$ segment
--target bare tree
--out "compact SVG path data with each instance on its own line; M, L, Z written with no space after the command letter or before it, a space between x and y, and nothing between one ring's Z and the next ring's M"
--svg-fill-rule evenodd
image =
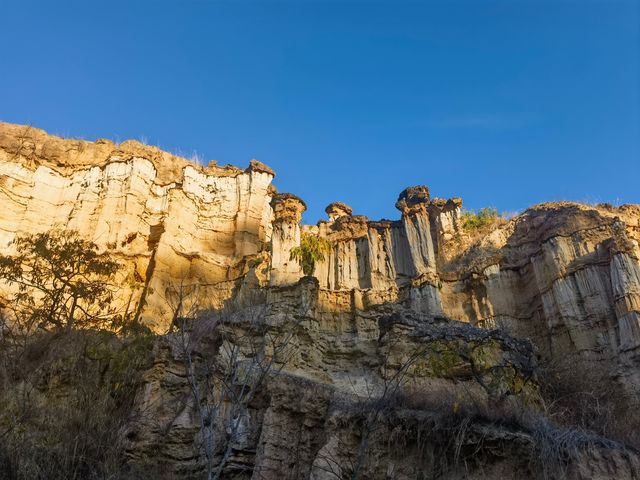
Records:
M269 306L259 291L253 299L244 299L244 306L231 302L225 308L217 310L200 309L200 287L183 283L167 290L166 300L173 312L172 327L168 339L183 363L193 406L199 420L200 439L198 449L204 457L207 480L221 479L236 447L246 442L249 432L250 416L250 406L272 376L280 373L296 350L292 340L296 334L296 327L305 315L290 320L285 327L268 324Z
M375 385L365 381L365 390L364 395L358 393L355 383L351 382L354 395L344 399L345 404L343 408L349 410L354 418L354 424L359 440L355 453L349 454L351 447L339 441L336 453L330 452L319 455L323 465L317 464L313 466L339 479L348 478L356 480L362 477L364 467L368 458L371 440L378 431L385 427L385 419L397 406L409 378L408 374L410 369L427 351L427 347L419 346L397 366L390 365L389 356L384 354L380 368L380 382Z
M497 348L497 340L489 333L482 332L474 338L466 337L454 327L448 331L430 328L423 323L415 328L416 337L424 337L407 350L404 345L407 341L406 332L396 337L387 331L381 335L379 377L377 382L366 382L364 392L352 383L353 395L345 399L342 407L353 420L350 425L359 441L355 450L352 443L338 439L337 448L320 454L321 464L314 466L336 478L356 480L365 476L364 469L370 458L371 442L380 432L389 427L388 421L398 409L407 406L408 397L419 392L411 391L410 384L415 377L425 374L429 377L456 380L457 372L464 371L464 381L455 383L459 397L448 408L455 415L463 403L475 404L475 411L481 411L484 404L499 406L510 396L520 394L532 377L526 359L520 355L501 355L499 359L492 350ZM450 445L454 465L459 461L464 437L469 427L470 418L461 418L460 423L451 428L451 432L456 438Z

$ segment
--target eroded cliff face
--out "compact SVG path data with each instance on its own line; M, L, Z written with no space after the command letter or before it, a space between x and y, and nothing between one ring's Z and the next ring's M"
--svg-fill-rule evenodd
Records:
M574 370L576 365L587 375L595 369L623 389L632 409L637 405L639 397L638 367L640 283L640 205L624 205L620 207L582 205L568 202L538 205L507 221L499 221L479 232L465 230L461 217L461 199L430 199L427 187L413 187L401 193L397 206L403 215L401 221L370 221L364 216L353 216L344 208L337 215L330 205L332 219L302 230L328 238L333 245L331 253L315 269L321 288L331 292L352 292L354 310L391 302L400 303L417 312L459 320L486 328L504 328L519 337L532 339L544 359Z
M226 461L224 478L340 478L351 475L357 463L364 478L485 478L536 478L536 437L531 431L474 423L460 448L473 454L464 473L443 444L460 430L440 429L441 418L432 404L432 416L408 402L382 412L367 441L370 452L362 457L363 413L359 399L378 399L400 371L408 392L446 392L454 399L470 395L482 404L515 395L538 403L537 363L551 363L607 382L604 387L620 393L620 408L636 409L640 402L640 205L615 207L559 203L538 205L509 220L498 221L480 231L465 228L461 199L432 199L427 186L409 187L397 199L400 220L372 221L339 202L327 206L328 219L313 226L300 225L305 203L293 194L276 194L271 184L275 172L254 160L247 169L199 165L136 142L62 140L30 127L0 124L0 246L10 254L15 235L47 231L53 227L75 229L121 261L119 304L123 315L137 316L159 334L174 328L177 289L197 286L199 310L227 308L231 305L264 305L260 320L266 330L254 331L256 320L243 317L197 344L194 358L212 357L218 368L231 344L245 361L257 355L253 339L286 334L287 356L268 374L275 379L258 391L241 413L243 434L234 438L228 459L224 450L214 452L215 462ZM133 463L158 465L178 476L198 478L211 460L198 447L204 427L200 403L232 408L213 388L195 403L193 377L204 390L206 381L193 373L172 332L158 341L138 406L142 416L129 427L129 455ZM567 478L636 478L637 458L622 455L608 444L600 444L568 463ZM326 238L332 247L310 279L290 256L304 233ZM450 460L455 468L443 469L439 457ZM388 448L392 437L406 448ZM275 354L262 342L260 355ZM423 434L432 440L415 441Z
M119 258L124 266L121 271L121 301L134 311L140 303L143 321L158 331L166 331L168 321L171 317L166 299L169 290L183 283L197 283L205 287L211 306L219 306L228 299L248 270L248 262L264 253L271 234L270 190L274 172L255 160L245 171L234 167L203 167L155 148L130 141L117 145L107 140L95 142L64 140L34 128L0 123L0 192L3 208L0 217L0 245L7 250L16 234L44 232L53 228L73 229Z
M360 464L356 478L520 479L525 478L560 478L583 479L636 478L640 465L634 453L618 450L613 443L597 442L568 454L560 448L563 464L558 470L536 428L520 426L513 418L495 421L458 415L464 399L473 398L474 404L495 410L494 398L501 398L499 413L512 395L523 396L535 405L537 397L535 354L530 343L501 332L484 330L465 323L422 315L400 305L354 310L347 292L339 299L320 289L317 282L307 277L295 285L268 289L267 308L258 314L265 316L271 335L288 339L286 361L276 375L240 410L240 433L235 437L221 478L351 479ZM230 341L241 351L243 373L249 368L255 347L250 333L256 310L238 311L227 336L190 331L165 337L156 347L153 367L147 373L147 383L139 407L140 416L127 433L132 461L157 467L175 477L198 478L205 476L206 455L193 456L203 438L197 419L202 412L188 392L196 385L202 396L198 405L215 405L216 411L234 411L234 396L225 396L224 377L207 384L206 352L215 352L217 363L228 356ZM223 427L211 428L213 463L218 466L224 456ZM252 388L252 380L244 374L234 378L236 389ZM195 368L188 362L184 345L197 345L190 358L198 359ZM400 378L404 393L393 390Z

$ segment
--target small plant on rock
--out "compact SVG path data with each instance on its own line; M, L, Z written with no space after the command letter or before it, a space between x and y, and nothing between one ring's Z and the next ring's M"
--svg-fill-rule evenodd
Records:
M479 230L494 223L498 220L502 218L498 210L492 207L486 207L479 210L477 213L472 211L464 211L462 214L462 220L463 228L467 230Z
M326 239L318 236L307 234L302 234L300 246L294 247L291 251L290 258L299 262L303 269L303 273L307 276L313 275L315 268L315 263L319 261L323 261L325 257L331 250L331 243Z

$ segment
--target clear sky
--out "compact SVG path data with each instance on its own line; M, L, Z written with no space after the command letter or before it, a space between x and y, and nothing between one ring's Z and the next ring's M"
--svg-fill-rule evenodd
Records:
M303 197L310 208L304 219L311 224L324 216L324 206L335 200L344 201L371 218L398 218L394 205L398 193L408 185L427 184L435 197L461 196L469 209L492 205L503 211L517 211L540 201L565 199L617 203L640 202L640 1L591 0L345 1L232 1L194 0L64 1L0 0L0 120L33 125L63 136L83 138L141 139L169 150L244 167L254 157L276 169L275 186Z

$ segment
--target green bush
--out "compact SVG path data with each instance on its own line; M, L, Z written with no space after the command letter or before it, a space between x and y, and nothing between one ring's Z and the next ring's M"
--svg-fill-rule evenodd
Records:
M486 207L479 210L477 213L472 211L463 211L462 216L463 228L467 230L478 230L493 224L498 220L502 218L498 210L492 207Z
M71 330L78 327L103 327L105 314L109 312L116 288L110 282L120 266L110 255L101 252L96 244L82 238L76 231L55 229L48 232L18 236L13 242L16 255L0 255L0 278L15 287L15 292L9 300L17 323L26 334L36 329L55 330Z
M331 250L331 243L326 239L318 236L307 234L302 234L300 246L295 247L291 250L290 257L291 260L297 260L302 267L304 275L308 276L313 275L315 268L315 263L323 261L325 259L325 255L329 254Z

